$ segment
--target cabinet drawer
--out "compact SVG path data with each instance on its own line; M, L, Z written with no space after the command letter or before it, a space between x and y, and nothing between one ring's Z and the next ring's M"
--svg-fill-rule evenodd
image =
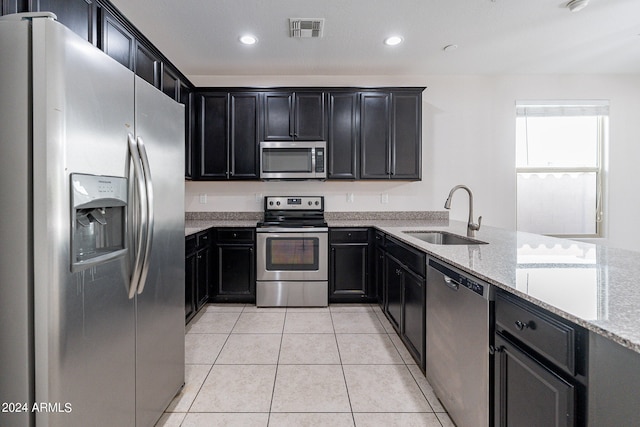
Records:
M211 239L209 231L207 231L209 230L198 233L196 236L197 240L197 249L201 249L210 245L210 241Z
M255 240L254 233L254 229L248 228L237 229L231 228L223 228L217 230L217 241L222 242L228 242L235 243L244 242L253 243Z
M420 251L416 250L387 235L385 248L388 253L392 255L418 275L424 278L425 277L426 263L426 254Z
M576 326L551 316L543 311L507 294L501 292L496 294L495 309L496 330L502 331L507 333L515 338L572 375L576 375Z
M357 243L368 242L368 229L351 229L347 228L345 229L330 229L330 233L329 237L331 243Z

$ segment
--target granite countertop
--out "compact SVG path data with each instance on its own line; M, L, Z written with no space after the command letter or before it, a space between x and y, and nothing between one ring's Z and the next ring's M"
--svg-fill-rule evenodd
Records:
M386 215L370 217L347 214L326 215L329 227L374 227L412 246L424 251L433 258L441 260L477 277L533 303L600 335L604 336L640 354L640 292L636 278L640 276L640 253L566 239L561 239L497 228L483 225L476 235L476 239L489 243L481 245L434 245L408 235L404 231L442 230L466 236L466 222L449 221L446 215L420 215L415 217L399 215ZM255 227L257 220L241 219L214 219L210 220L190 220L186 221L187 235L211 227Z
M377 228L458 268L565 318L640 354L640 292L636 278L640 276L640 253L571 240L555 238L485 226L476 233L476 239L489 243L481 245L445 246L431 244L403 233L404 231L427 230L446 230L462 236L466 236L466 222L450 221L449 225L427 224L421 226L377 224Z

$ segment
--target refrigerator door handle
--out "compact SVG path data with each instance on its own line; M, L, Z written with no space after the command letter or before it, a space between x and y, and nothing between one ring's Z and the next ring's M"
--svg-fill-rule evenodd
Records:
M144 248L144 255L137 293L141 294L144 290L149 268L149 261L153 238L154 216L154 211L153 204L154 200L153 191L153 183L151 175L150 166L144 142L141 137L137 137L137 144L144 173L144 178L146 190L147 213L146 234L146 238Z
M128 141L129 151L133 165L135 185L137 196L136 202L138 203L136 207L138 215L137 235L133 243L135 252L133 268L131 274L129 290L129 300L134 297L138 288L142 273L143 253L143 245L146 241L147 237L147 198L145 181L143 167L137 144L132 134L128 134Z

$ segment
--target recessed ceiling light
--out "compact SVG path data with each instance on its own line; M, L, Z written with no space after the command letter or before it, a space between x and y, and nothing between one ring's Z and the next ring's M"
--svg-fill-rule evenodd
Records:
M255 36L251 35L244 35L240 37L239 40L242 44L248 45L252 45L256 43L257 43L258 39Z
M583 9L588 5L589 1L590 0L572 0L567 3L566 7L572 12L577 12Z
M389 46L395 46L403 42L403 38L399 36L390 36L384 40L384 44L388 45Z

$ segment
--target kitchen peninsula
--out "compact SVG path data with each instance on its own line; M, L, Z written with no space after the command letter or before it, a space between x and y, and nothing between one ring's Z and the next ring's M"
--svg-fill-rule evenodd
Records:
M330 228L372 228L425 253L428 259L439 260L511 294L585 330L588 336L587 348L580 349L587 357L586 375L588 379L586 408L588 425L601 425L619 420L627 423L637 416L633 402L640 380L640 295L635 284L640 272L637 253L598 245L484 226L478 231L476 238L488 244L480 245L437 245L428 243L404 233L408 231L429 230L441 230L464 236L466 232L466 223L448 220L445 212L437 212L406 217L399 213L380 214L352 213L345 214L326 212L326 219ZM195 214L187 215L187 234L192 234L210 227L254 227L257 213L242 213L206 218Z

